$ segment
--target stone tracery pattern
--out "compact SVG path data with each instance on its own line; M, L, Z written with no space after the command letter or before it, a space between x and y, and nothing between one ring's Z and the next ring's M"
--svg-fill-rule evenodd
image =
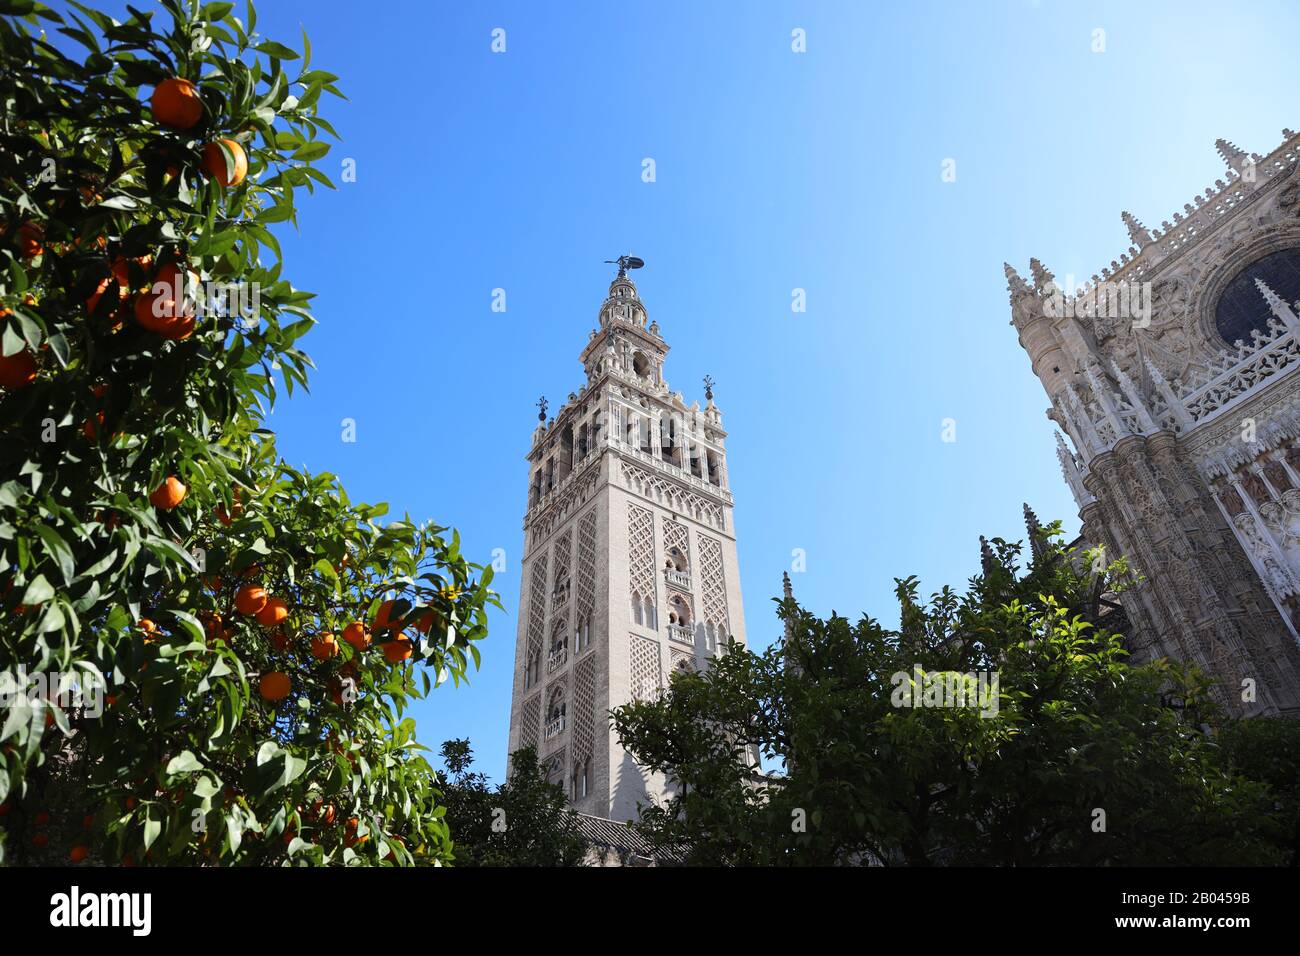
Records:
M521 710L519 748L530 746L536 748L540 742L539 738L541 710L541 694L540 692L524 701Z
M588 655L575 664L574 673L573 751L575 762L592 756L596 735L595 708L596 656Z
M578 615L585 615L590 623L595 607L596 583L596 512L592 510L583 515L579 520L578 529L578 551L576 593L576 607Z
M642 600L649 599L653 601L656 594L655 573L654 520L652 512L629 503L628 515L629 593L640 596Z
M630 635L630 667L631 691L633 698L640 700L648 700L653 698L662 685L659 644L651 639L636 635Z
M701 534L698 539L699 545L704 618L706 622L711 622L717 630L717 638L720 642L730 633L726 592L725 576L720 543L715 539Z
M527 653L525 657L525 664L535 656L541 659L545 634L545 626L547 614L547 581L548 559L547 554L542 553L534 559L531 571L528 614Z
M572 544L572 533L566 530L558 538L554 547L555 568L554 575L554 583L552 589L552 603L553 609L558 609L564 606L567 602L571 592L570 568Z
M683 556L687 558L688 564L690 555L688 529L678 522L666 519L663 523L664 549L666 555L672 547L678 548Z
M622 476L627 487L673 510L722 529L724 525L723 510L721 506L681 487L665 476L653 474L625 462L621 466Z

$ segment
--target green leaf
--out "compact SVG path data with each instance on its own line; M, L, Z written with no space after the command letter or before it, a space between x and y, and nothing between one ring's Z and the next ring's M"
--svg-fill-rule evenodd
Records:
M164 771L167 775L198 772L204 769L196 756L190 750L186 750L169 761Z

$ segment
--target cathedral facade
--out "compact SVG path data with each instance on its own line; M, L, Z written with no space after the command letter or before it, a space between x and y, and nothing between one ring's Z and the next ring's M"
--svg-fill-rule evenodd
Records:
M1197 663L1214 678L1216 698L1231 714L1300 714L1300 245L1300 136L1285 129L1283 143L1266 156L1246 153L1221 139L1216 146L1227 167L1223 177L1154 230L1126 212L1121 215L1133 245L1078 290L1032 259L1030 280L1006 265L1013 325L1050 400L1060 464L1079 507L1084 541L1126 557L1142 581L1122 594L1135 661L1164 657Z
M624 256L581 357L587 381L548 419L544 401L528 455L529 478L509 743L510 752L533 744L551 781L563 785L573 807L589 817L622 822L636 819L638 804L661 801L668 787L662 778L642 771L612 733L607 712L634 699L656 695L673 669L702 667L732 638L744 644L745 633L722 419L707 379L704 408L670 389L663 370L668 348L657 323L650 321L627 270L642 263Z

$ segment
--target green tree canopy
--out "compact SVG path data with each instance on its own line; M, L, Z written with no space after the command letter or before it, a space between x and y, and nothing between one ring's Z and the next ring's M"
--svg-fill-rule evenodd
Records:
M471 770L473 755L468 739L446 740L441 750L448 777L443 787L443 800L454 841L454 861L456 866L572 866L581 864L586 850L574 811L568 809L562 787L549 782L533 747L525 747L511 754L507 781L492 790L483 774Z
M285 277L273 224L296 223L295 194L333 184L317 166L334 131L317 109L323 95L339 96L334 74L313 67L306 35L299 50L257 35L253 6L162 0L163 15L135 11L123 22L76 2L64 17L35 2L0 5L0 503L0 680L8 694L0 736L0 850L13 862L254 863L449 862L451 840L438 803L437 776L422 754L405 708L435 684L465 678L485 634L491 572L465 561L455 531L406 519L382 521L387 508L353 503L334 476L306 474L280 461L263 420L279 389L305 385L310 361L297 345L313 324L308 294ZM229 291L250 292L255 309L230 308ZM69 680L87 694L59 694Z
M1131 577L1122 561L1105 568L1102 553L1065 550L1053 525L1036 544L1033 557L1021 567L1020 546L996 539L987 553L984 572L960 595L946 587L923 603L915 578L897 581L900 627L888 629L874 619L818 618L788 599L778 606L787 636L759 654L734 645L700 674L675 674L663 696L614 710L615 729L641 765L667 774L678 790L666 805L644 808L641 829L657 847L689 846L694 863L731 865L956 864L1267 864L1286 859L1273 790L1261 774L1249 778L1227 760L1211 730L1223 725L1201 675L1165 660L1142 666L1129 665L1120 638L1106 630L1104 592L1124 587ZM777 772L758 772L754 752Z

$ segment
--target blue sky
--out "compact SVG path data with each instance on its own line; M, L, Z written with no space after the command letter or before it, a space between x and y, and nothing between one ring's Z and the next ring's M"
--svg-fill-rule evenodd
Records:
M301 201L301 234L285 234L286 276L316 293L317 328L303 342L318 365L310 394L279 405L271 421L288 460L340 474L354 499L389 501L395 510L459 527L468 552L483 561L503 547L508 569L496 579L504 601L470 688L440 688L415 709L423 742L470 736L483 770L498 778L504 770L530 436L540 393L556 407L582 382L578 360L620 252L645 258L638 289L671 347L665 374L689 400L702 398L701 377L711 373L726 421L749 642L763 647L780 631L770 605L795 547L807 551L807 572L793 576L797 596L813 610L895 619L892 578L919 574L925 593L966 580L978 566L978 535L1022 537L1021 501L1077 530L1076 511L1058 470L1044 396L1010 325L1002 263L1040 257L1059 277L1086 278L1128 247L1121 208L1154 227L1225 173L1212 142L1221 136L1264 155L1294 126L1296 7L1280 3L927 3L371 3L269 0L260 7L259 32L290 43L307 28L317 65L337 73L350 101L325 104L343 138L323 168L355 158L358 181ZM340 441L342 418L357 420L357 443ZM791 313L792 288L806 289L807 313ZM956 418L957 442L941 441L941 420ZM491 312L492 289L506 289L507 312ZM492 29L505 29L506 53L491 52ZM791 52L793 29L805 29L807 53ZM943 160L956 160L956 182L941 181ZM641 181L644 158L655 160L656 182ZM1096 28L1105 30L1105 53L1092 52Z

